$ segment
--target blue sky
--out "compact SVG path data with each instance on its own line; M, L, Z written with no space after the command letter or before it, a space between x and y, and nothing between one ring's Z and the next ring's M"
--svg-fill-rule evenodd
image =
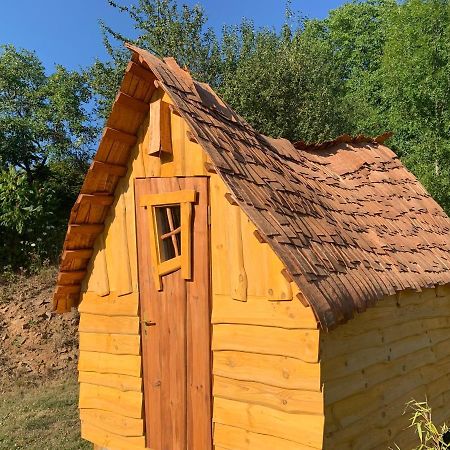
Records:
M102 44L98 21L102 19L113 28L128 35L132 33L132 26L128 19L109 6L106 0L1 0L0 44L10 43L18 47L34 50L50 71L56 62L72 69L76 69L91 64L95 57L107 58ZM242 16L253 20L258 25L267 25L277 27L283 22L285 0L203 0L199 2L204 6L211 26L219 30L222 25L240 22ZM329 11L344 3L344 0L292 0L292 9L298 10L305 16L319 18L325 17ZM130 4L133 0L121 0L122 5ZM195 4L199 1L185 0L184 3Z

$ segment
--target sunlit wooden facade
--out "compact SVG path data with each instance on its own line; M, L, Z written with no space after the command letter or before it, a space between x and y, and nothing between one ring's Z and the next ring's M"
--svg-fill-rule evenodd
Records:
M61 313L77 303L80 314L79 399L82 437L99 449L210 450L239 450L384 449L395 442L406 449L415 439L402 413L407 400L428 398L438 421L449 420L450 378L450 290L445 285L416 292L405 290L382 298L374 306L347 323L325 330L305 291L260 228L243 209L217 169L216 162L202 146L162 82L158 80L135 48L98 152L71 217L54 304ZM166 60L167 71L187 85L193 80L171 60Z

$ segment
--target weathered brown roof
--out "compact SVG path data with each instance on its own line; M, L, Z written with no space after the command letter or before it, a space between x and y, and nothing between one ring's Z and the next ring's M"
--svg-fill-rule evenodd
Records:
M344 136L320 145L293 144L285 140L268 138L258 133L216 96L209 86L194 81L170 59L160 60L146 51L130 46L134 63L151 72L172 99L180 115L186 120L199 143L209 155L219 173L239 204L283 262L317 316L322 328L329 329L349 319L386 295L407 289L418 290L450 282L450 220L412 174L407 171L392 151L382 144L387 135L374 139Z

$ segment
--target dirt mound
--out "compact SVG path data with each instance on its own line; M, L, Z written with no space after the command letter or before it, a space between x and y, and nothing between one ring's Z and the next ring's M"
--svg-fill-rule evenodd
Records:
M79 318L76 311L62 315L51 312L51 301L56 279L56 268L49 268L43 270L40 274L28 277L16 276L0 282L0 392L7 389L11 383L23 382L38 383L42 380L47 380L58 376L65 377L75 373L78 356L77 343L78 338L77 331Z

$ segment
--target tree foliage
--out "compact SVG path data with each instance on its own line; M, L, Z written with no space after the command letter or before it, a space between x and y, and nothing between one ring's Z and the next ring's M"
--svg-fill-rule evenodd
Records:
M0 267L26 267L32 262L55 258L59 250L68 214L80 185L90 154L89 148L96 136L96 129L84 107L91 98L91 92L84 73L71 72L57 65L54 73L47 75L42 64L35 54L24 50L17 50L12 46L2 46L0 52Z
M174 56L180 64L188 66L195 77L212 85L232 107L261 132L294 140L316 141L334 137L342 133L376 135L389 130L395 133L389 143L437 200L450 213L449 95L450 83L450 0L381 0L351 1L334 10L324 20L310 20L293 13L287 3L285 24L278 30L266 27L256 28L251 21L243 20L240 24L226 26L220 34L207 27L206 13L201 7L181 5L175 0L139 0L129 8L111 0L111 6L128 15L138 35L135 41L103 24L104 40L112 59L109 63L96 62L93 69L94 88L99 95L102 115L106 115L112 98L120 80L123 63L128 57L120 43L131 41L161 56Z
M334 10L323 20L311 20L291 11L288 0L284 24L278 29L267 26L258 28L249 20L227 25L219 32L209 27L206 13L202 7L184 5L176 0L136 0L128 7L117 0L108 0L111 7L128 16L136 38L132 38L102 22L103 40L110 57L108 61L97 60L86 72L71 72L58 65L52 74L47 74L35 54L6 46L0 50L0 242L14 242L14 253L0 247L0 264L15 266L37 247L38 237L45 243L38 253L43 257L54 255L61 238L69 209L77 192L90 155L89 148L96 136L95 120L87 111L87 105L93 104L97 119L103 120L107 117L130 55L122 43L129 40L161 57L174 56L181 66L187 66L194 77L211 85L231 106L260 132L293 140L315 141L333 138L342 133L376 135L390 130L395 134L388 143L443 207L450 213L450 44L450 0L353 0Z

